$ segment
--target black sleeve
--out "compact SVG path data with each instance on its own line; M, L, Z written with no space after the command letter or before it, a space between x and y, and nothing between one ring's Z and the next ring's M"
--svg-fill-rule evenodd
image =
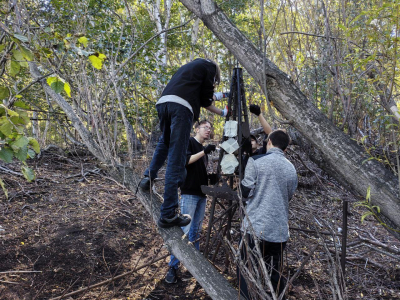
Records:
M202 86L202 91L200 101L201 107L207 107L211 105L213 101L214 85L214 80L216 73L216 66L212 63L208 62L204 62L204 67L205 75Z
M186 166L188 165L190 158L193 154L193 150L191 138L190 137L188 147L186 155Z
M250 194L251 188L249 188L245 186L242 183L240 184L242 195L244 198L248 198L249 194Z

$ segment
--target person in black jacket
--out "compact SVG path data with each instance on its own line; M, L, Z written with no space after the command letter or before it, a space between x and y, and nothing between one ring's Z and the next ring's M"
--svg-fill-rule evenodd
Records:
M160 217L157 224L162 228L166 228L174 226L187 226L190 222L190 216L182 214L178 212L178 188L184 182L185 176L186 153L188 146L193 120L197 121L200 113L200 107L204 107L208 110L224 117L228 112L228 108L221 110L216 107L212 104L214 100L219 100L223 97L222 93L214 93L214 88L220 81L220 73L218 65L211 60L198 58L179 68L165 88L161 97L156 104L162 134L158 142L156 149L149 167L144 173L144 177L138 185L144 191L149 191L151 183L157 176L158 172L168 157L168 162L165 177L164 201L161 206Z
M208 185L208 177L207 170L208 158L207 154L215 150L216 146L210 144L203 148L203 143L210 137L211 129L212 128L210 122L203 120L203 121L196 123L195 131L196 133L195 137L191 137L190 139L187 153L186 166L187 175L184 184L180 187L181 191L181 199L180 203L181 209L181 213L190 215L192 220L190 224L182 228L184 234L188 236L189 241L194 243L194 245L199 251L199 239L205 212L207 197L201 190L201 185ZM179 265L179 260L172 254L170 259L168 272L165 278L166 283L177 283L177 278L176 271Z

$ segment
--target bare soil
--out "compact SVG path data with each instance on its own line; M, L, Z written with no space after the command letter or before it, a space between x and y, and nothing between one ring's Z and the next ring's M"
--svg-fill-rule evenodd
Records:
M199 284L183 266L179 269L179 282L173 285L165 284L164 279L167 268L168 257L151 264L153 260L168 254L154 225L141 203L136 199L135 194L113 180L99 166L97 161L90 156L61 154L57 152L44 152L41 157L27 162L36 171L37 179L30 183L20 176L10 174L6 169L19 172L19 163L1 165L0 177L5 183L8 193L8 198L0 192L0 299L52 299L115 277L131 271L129 275L92 289L62 299L210 299ZM342 218L342 200L357 201L337 184L308 163L308 171L293 154L292 158L300 175L300 188L291 203L291 238L288 244L285 260L285 274L291 276L299 269L304 258L308 256L312 247L322 237L315 233L301 231L296 228L315 230L315 223L321 223L320 231L338 232ZM400 253L391 252L381 247L379 252L367 246L358 244L348 250L349 258L346 268L346 279L348 299L400 299ZM322 246L312 254L312 258L302 269L289 292L289 299L331 299L331 274L327 256ZM349 222L349 244L358 240L360 236L377 240L391 248L400 250L400 243L393 238L372 219L367 218L362 225L360 220L363 212L350 205ZM215 264L232 284L236 286L236 271L232 264L225 268L225 253L221 250L216 256ZM339 236L326 236L325 243L341 241ZM232 241L238 238L239 230L236 224L232 229ZM323 184L315 183L316 174ZM204 232L206 232L208 214L204 223ZM132 271L146 263L147 267Z

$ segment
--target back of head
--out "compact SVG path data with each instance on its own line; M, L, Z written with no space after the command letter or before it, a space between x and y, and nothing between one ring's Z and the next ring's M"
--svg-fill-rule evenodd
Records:
M216 66L216 73L214 79L214 81L215 85L219 85L220 83L221 78L220 80L220 74L221 74L219 66L214 60L207 58L204 59L212 63Z
M276 130L269 134L269 137L268 137L274 147L280 148L283 152L286 149L289 144L290 140L290 139L287 133L282 130Z

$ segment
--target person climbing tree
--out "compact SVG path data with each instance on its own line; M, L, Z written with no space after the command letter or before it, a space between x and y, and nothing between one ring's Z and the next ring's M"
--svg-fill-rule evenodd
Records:
M189 141L193 120L197 121L200 113L200 107L203 107L212 112L224 117L228 114L228 108L221 110L213 105L213 101L222 99L223 95L221 92L214 93L214 87L220 83L220 69L216 63L208 59L197 58L183 66L174 74L164 90L161 97L156 104L162 134L158 142L156 149L149 167L144 174L144 178L140 181L139 186L143 191L149 191L152 181L157 177L157 173L168 157L167 167L165 176L164 199L161 209L158 224L161 228L166 228L174 226L185 226L189 224L191 219L189 215L183 215L178 212L178 187L185 181L185 173L186 153Z

